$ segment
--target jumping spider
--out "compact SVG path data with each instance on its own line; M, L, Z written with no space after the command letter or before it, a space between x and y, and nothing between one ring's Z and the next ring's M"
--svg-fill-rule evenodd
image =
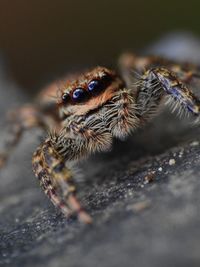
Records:
M74 168L74 163L97 151L105 151L111 148L113 138L123 139L136 129L144 125L159 112L164 103L168 103L179 113L191 114L194 118L198 118L200 111L200 101L188 87L198 75L198 68L190 64L180 64L164 59L156 57L137 57L131 54L125 54L120 57L119 66L121 78L116 72L103 67L97 67L90 71L74 77L67 77L63 82L63 86L58 89L57 83L53 83L42 91L33 105L27 105L10 114L13 125L13 138L7 143L5 151L1 154L0 164L5 163L13 147L18 141L24 130L33 127L42 127L50 132L46 139L37 149L33 156L32 164L34 173L39 180L42 188L51 201L67 216L75 213L82 222L89 223L93 220L79 204L75 194L76 188L74 182L75 173Z

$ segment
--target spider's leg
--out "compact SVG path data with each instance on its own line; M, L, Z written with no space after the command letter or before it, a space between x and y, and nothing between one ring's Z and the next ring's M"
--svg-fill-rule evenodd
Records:
M54 82L41 90L39 94L36 97L34 105L28 104L13 110L7 114L7 123L8 127L7 132L7 140L4 141L4 146L3 151L0 151L0 169L4 166L7 161L12 150L18 143L24 131L34 127L38 127L44 129L60 129L60 120L58 114L58 108L57 101L59 90L57 82Z
M2 151L0 151L0 168L4 166L12 150L17 144L19 141L21 137L23 132L27 129L34 127L40 127L41 123L39 118L39 114L35 107L30 105L27 105L12 111L8 113L8 125L6 139L4 142L4 147Z
M8 120L8 126L6 130L6 135L3 146L2 151L0 151L0 168L2 168L6 163L9 157L9 156L16 145L17 145L21 138L23 133L27 130L34 127L42 128L46 129L47 128L51 125L55 128L55 123L53 118L52 120L50 116L45 116L36 106L32 105L25 105L8 113L8 117L7 122Z
M131 53L123 53L120 57L118 63L119 63L119 67L123 77L128 87L135 88L134 84L137 83L138 80L144 71L145 71L152 68L157 68L164 67L173 72L177 74L176 75L183 83L187 83L188 84L193 83L196 79L199 80L200 78L200 70L199 66L196 65L191 63L185 62L178 62L161 57L157 56L146 56L140 57L142 56L136 56L135 54Z
M191 114L194 118L199 119L200 109L200 101L194 94L177 76L174 72L165 68L154 68L145 72L141 78L139 82L139 86L137 88L137 96L136 100L137 104L138 115L141 119L141 122L146 121L155 115L157 112L162 100L166 100L167 104L171 104L173 111L177 110L180 115L183 113L187 114Z
M65 159L57 153L52 144L50 140L47 139L44 144L41 145L33 155L33 170L36 176L39 180L41 186L45 193L56 207L60 208L63 214L67 217L73 213L76 213L81 221L85 223L90 223L91 219L89 215L85 212L76 198L75 193L76 189L73 180L73 172L71 168L67 167L65 163Z
M137 68L137 58L134 54L130 53L126 52L128 53L124 53L119 57L118 64L118 65L121 75L123 78L128 88L130 88L137 82L140 77L140 69ZM142 70L144 69L142 66Z
M79 220L85 223L91 223L91 217L84 211L76 197L76 189L74 181L77 175L72 162L88 155L88 154L97 150L103 150L110 146L111 138L104 130L100 129L101 132L91 130L85 130L82 128L77 126L76 131L77 136L73 134L71 137L64 136L63 133L56 136L52 136L45 141L36 151L33 156L33 170L36 176L39 180L41 186L54 205L59 208L66 217L74 213L78 216Z
M165 66L169 66L173 63L172 62L163 58L156 56L142 56L144 57L136 56L135 54L126 52L128 53L124 53L119 57L118 64L121 74L128 88L132 88L134 90L137 86L138 79L140 79L143 73L148 69L152 67Z

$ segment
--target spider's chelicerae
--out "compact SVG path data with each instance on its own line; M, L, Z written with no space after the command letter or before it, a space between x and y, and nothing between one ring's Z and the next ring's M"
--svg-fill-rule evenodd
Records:
M80 75L68 77L63 81L63 85L59 90L56 83L52 84L43 90L33 105L27 105L10 114L13 125L13 138L7 142L6 148L0 157L0 166L5 163L13 147L18 141L23 131L31 127L43 127L50 132L46 139L37 149L33 156L33 170L40 183L41 187L53 203L57 207L67 216L75 213L82 222L91 223L91 218L81 206L76 197L75 192L74 177L76 173L74 169L75 162L97 151L105 151L111 148L113 138L123 139L136 129L144 125L157 114L163 104L168 103L179 113L191 114L194 118L198 118L200 111L200 102L189 88L195 78L199 78L199 68L191 64L180 64L164 59L156 57L137 57L131 54L125 54L120 57L119 66L121 77L115 72L104 67L97 67L90 71Z

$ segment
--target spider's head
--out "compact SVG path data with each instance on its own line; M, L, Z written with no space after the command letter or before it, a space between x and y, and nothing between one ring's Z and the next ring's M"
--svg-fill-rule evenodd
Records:
M123 81L119 78L115 72L103 67L98 67L82 75L76 80L67 83L60 98L61 114L63 121L68 126L74 124L81 124L87 128L92 128L96 130L102 130L106 129L112 136L123 139L138 125L138 119L135 114L135 101L130 89L127 89Z
M119 89L123 88L123 83L116 74L115 72L103 67L97 67L91 71L84 74L79 77L76 80L67 82L67 83L62 91L61 99L59 99L59 104L64 115L67 116L87 116L87 114L97 112L108 102L115 96Z

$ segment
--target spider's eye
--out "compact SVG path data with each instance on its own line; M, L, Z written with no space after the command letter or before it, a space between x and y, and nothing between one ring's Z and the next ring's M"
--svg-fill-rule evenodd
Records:
M73 92L72 97L75 102L81 102L85 100L87 96L87 91L86 91L82 88L76 88Z
M101 81L105 84L103 85L107 85L111 82L112 78L109 74L105 73L101 78Z
M91 81L90 81L88 85L88 90L91 92L96 92L100 90L101 88L102 90L102 84L100 80L95 79Z
M104 74L100 79L96 79L92 80L88 83L88 90L93 93L97 93L97 92L101 91L107 87L111 81L111 77L107 74Z
M62 100L64 104L68 103L68 102L70 99L70 95L68 93L64 93L62 96Z

